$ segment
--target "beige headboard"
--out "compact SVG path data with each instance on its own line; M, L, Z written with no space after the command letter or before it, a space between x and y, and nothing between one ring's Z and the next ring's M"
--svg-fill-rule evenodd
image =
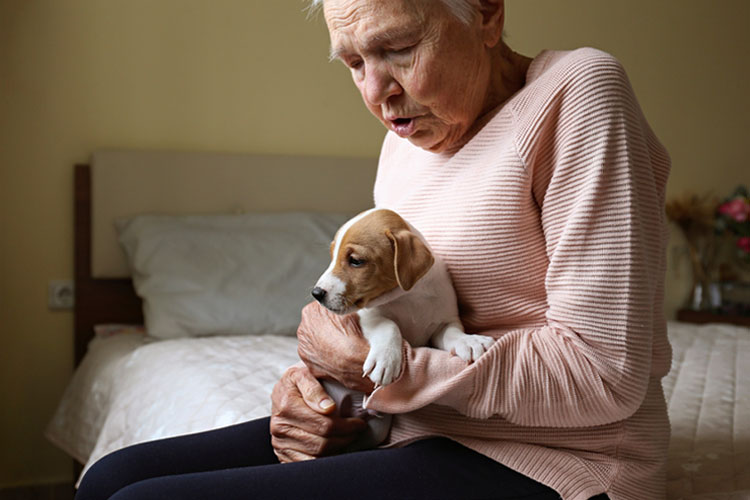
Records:
M377 159L275 156L242 154L124 151L100 151L93 154L91 168L92 212L92 275L96 278L120 278L129 276L129 271L115 234L113 220L117 217L147 213L170 214L197 214L303 210L354 213L373 206L372 191L377 163Z

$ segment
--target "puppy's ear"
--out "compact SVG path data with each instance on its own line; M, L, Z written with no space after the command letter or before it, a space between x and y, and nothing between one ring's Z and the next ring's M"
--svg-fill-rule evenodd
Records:
M329 253L332 259L334 258L333 254L335 246L335 241L332 241L329 248Z
M394 272L399 286L406 291L410 290L414 285L432 266L434 262L434 257L423 241L410 231L404 229L398 231L394 234L390 230L386 230L386 235L391 241L394 251Z

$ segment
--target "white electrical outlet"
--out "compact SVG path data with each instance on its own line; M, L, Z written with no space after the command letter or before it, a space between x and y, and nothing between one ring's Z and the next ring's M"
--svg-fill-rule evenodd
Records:
M48 307L51 309L72 309L74 305L74 282L71 280L50 280L48 286Z

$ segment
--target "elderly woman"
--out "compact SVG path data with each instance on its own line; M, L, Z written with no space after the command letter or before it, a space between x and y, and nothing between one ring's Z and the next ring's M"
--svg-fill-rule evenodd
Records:
M662 309L665 233L663 201L670 160L645 121L623 69L613 57L596 50L544 51L532 59L514 53L502 40L504 8L503 0L325 0L322 5L331 40L331 55L348 67L367 107L389 130L383 144L375 190L375 205L396 210L419 229L450 268L467 331L495 337L496 343L472 365L435 348L403 346L404 360L399 379L376 390L360 375L368 347L353 316L337 318L316 305L306 307L299 331L301 364L288 369L273 391L273 417L217 431L137 446L108 456L85 476L78 498L318 498L397 498L656 499L664 496L664 466L669 428L660 380L669 370L670 352ZM365 427L360 419L339 417L318 379L333 379L353 389L371 392L370 407L395 415L390 435L379 449L340 454Z

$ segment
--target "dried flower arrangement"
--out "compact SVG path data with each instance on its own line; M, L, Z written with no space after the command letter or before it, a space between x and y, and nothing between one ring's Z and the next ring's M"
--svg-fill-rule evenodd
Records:
M738 269L734 264L750 268L750 197L746 188L741 185L727 198L720 202L717 197L707 194L702 195L690 193L672 199L666 205L666 213L668 218L679 227L686 239L693 275L693 289L690 299L690 307L697 309L712 309L717 307L710 295L710 290L718 286L720 266L723 279L727 269ZM734 249L735 258L727 262L727 253L722 251L729 241Z
M689 193L673 199L666 204L666 216L679 227L685 237L687 243L693 274L693 290L691 298L691 302L695 308L704 309L710 308L710 300L708 294L708 290L715 277L717 266L718 245L715 229L715 216L718 203L717 199L710 195L700 195L693 193Z

